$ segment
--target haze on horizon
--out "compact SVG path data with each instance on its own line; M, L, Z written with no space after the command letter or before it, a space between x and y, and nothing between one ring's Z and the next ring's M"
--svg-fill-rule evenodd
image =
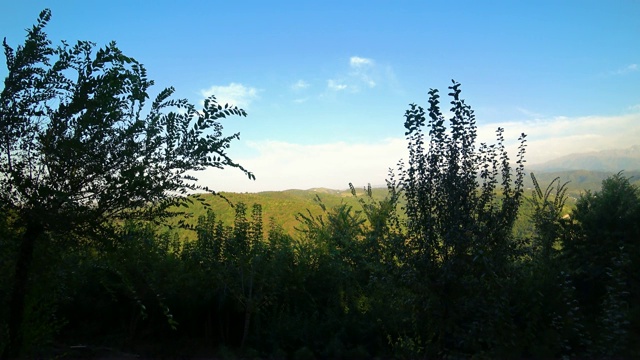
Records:
M184 4L166 1L58 2L30 0L6 4L0 16L0 33L12 47L24 43L25 29L33 24L42 8L50 7L54 16L46 30L53 41L91 40L102 46L114 39L125 54L144 63L157 91L174 85L177 95L198 103L213 93L221 103L229 102L245 109L249 117L223 120L226 134L241 132L241 140L232 144L230 156L257 176L253 182L234 169L208 170L198 175L204 184L218 191L248 192L321 187L344 189L351 182L358 186L383 184L388 170L407 157L402 115L412 102L426 107L428 89L439 88L444 103L452 78L461 83L462 96L475 111L480 141L493 142L496 128L502 126L513 157L517 136L523 132L528 135L527 164L535 164L573 153L625 148L640 144L640 21L640 1L543 1L528 3L505 1L470 2L368 1L306 3L290 1L188 1ZM1 67L0 78L6 77L6 67Z

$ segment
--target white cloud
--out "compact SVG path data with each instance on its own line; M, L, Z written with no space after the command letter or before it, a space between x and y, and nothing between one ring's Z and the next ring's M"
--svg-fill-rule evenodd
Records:
M508 145L509 152L514 159L517 146L517 139L520 133L527 133L527 154L525 158L528 164L536 164L569 154L604 150L626 148L640 143L640 113L615 116L591 116L572 118L562 116L525 122L508 122L479 126L478 131L479 141L493 143L495 138L495 131L498 126L505 128L505 141Z
M390 138L372 143L355 143L335 142L311 145L277 141L265 141L246 143L257 155L233 158L256 175L256 181L249 181L241 172L234 169L208 170L200 174L201 183L219 191L251 192L271 190L304 189L319 187L346 189L351 181L357 188L368 184L383 185L390 168L396 169L397 162L408 157L405 138ZM517 139L522 132L527 133L527 152L525 158L528 164L536 164L569 154L614 149L627 148L634 145L640 145L640 113L617 116L557 117L525 122L507 122L478 125L478 142L495 143L495 132L497 127L504 127L505 145L512 160L517 156Z
M359 57L358 56L354 56L350 58L350 66L353 68L358 68L368 66L373 66L374 62L372 59Z
M372 88L376 86L380 77L376 68L375 60L361 57L353 56L349 60L349 70L346 72L327 81L328 90L337 91L348 89L352 92L359 92L363 86L366 87Z
M345 90L348 86L333 79L329 79L327 82L327 85L330 90L337 91Z
M388 139L380 142L364 144L350 144L343 142L309 145L277 141L266 141L246 143L259 153L256 157L234 159L256 175L256 181L250 181L240 172L234 169L216 170L208 170L199 176L201 182L217 190L234 192L297 189L307 189L317 187L326 187L336 189L347 189L350 181L357 187L366 186L369 182L373 185L382 185L387 177L388 169L395 166L402 157L406 157L405 141L401 139Z
M217 102L223 105L228 103L228 104L240 107L245 109L249 107L252 101L258 98L258 90L252 87L248 87L242 84L233 82L226 86L218 86L216 85L212 86L208 89L201 90L201 95L206 98L212 95L215 95Z
M351 76L371 88L376 87L376 82L374 79L373 69L374 67L374 60L355 56L350 58L350 65L352 70L350 73Z
M308 88L310 85L306 82L303 80L299 80L290 87L294 90L300 90Z

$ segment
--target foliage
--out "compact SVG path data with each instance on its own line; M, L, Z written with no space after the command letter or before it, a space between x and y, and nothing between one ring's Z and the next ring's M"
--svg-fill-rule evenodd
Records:
M505 290L510 284L510 262L515 254L511 234L523 193L525 135L520 136L520 145L514 174L503 142L502 129L497 130L497 145L482 144L476 149L476 123L473 111L460 97L459 84L455 82L450 86L452 101L450 127L448 131L440 107L438 90L432 89L429 93L428 123L424 108L413 104L405 114L409 155L408 164L400 167L401 176L398 184L406 198L406 207L408 238L405 252L406 270L411 275L408 279L422 298L415 305L424 328L421 342L425 344L427 355L438 356L445 354L469 355L489 349L508 348L511 334L508 309L509 297ZM427 140L422 129L426 124L429 128ZM501 199L495 195L500 189Z
M636 185L631 184L630 179L619 173L604 180L600 191L593 192L587 191L578 200L572 215L575 225L574 235L563 242L565 260L571 268L578 292L578 300L586 313L592 314L587 328L598 347L592 351L597 356L637 356L640 352L637 346L630 347L625 344L636 344L640 336L640 318L637 311L631 311L629 302L640 297L640 282L637 276L640 257L640 191ZM615 334L615 341L610 337Z
M555 237L565 232L562 228L566 223L567 218L562 219L567 199L567 182L560 184L560 179L555 177L543 192L534 174L530 173L534 186L534 190L530 201L533 206L532 222L536 232L533 245L535 252L539 252L542 260L548 265L556 245L560 240Z
M138 218L143 215L156 217L171 203L185 199L174 194L207 189L196 184L192 175L186 172L211 167L237 166L253 179L252 174L233 162L226 154L226 150L239 135L223 136L219 119L232 115L247 115L241 109L218 105L213 96L205 101L204 109L199 111L185 100L171 100L172 87L161 91L152 104L147 114L143 114L152 81L147 78L145 68L135 60L126 56L112 43L94 53L92 43L81 41L72 46L65 44L53 49L43 30L51 15L46 9L41 14L37 25L29 31L25 45L14 50L4 41L9 73L5 81L1 99L2 142L0 164L3 204L28 211L44 221L52 217L68 220L61 223L81 224L83 220L111 218Z
M566 267L561 258L561 243L570 233L570 220L565 213L565 205L567 201L568 182L563 183L556 176L543 191L535 175L531 173L533 188L532 195L526 203L532 208L527 220L531 228L531 236L524 238L523 251L518 266L521 277L521 285L517 289L518 293L515 315L519 332L518 345L523 353L535 357L549 357L576 356L576 350L583 346L586 339L583 332L584 322L575 295L575 287ZM539 329L546 329L543 341Z
M36 242L48 232L72 234L67 239L104 238L116 219L143 219L160 221L177 212L170 206L192 201L184 196L187 192L210 190L197 184L192 172L211 167L237 167L253 179L252 174L231 160L225 152L239 135L223 136L219 119L233 115L246 116L244 110L217 104L214 97L207 98L201 111L186 101L171 99L173 88L162 90L146 111L148 89L153 85L143 65L122 53L113 42L95 52L93 43L81 40L72 46L65 42L54 48L43 31L51 16L50 10L43 10L36 25L28 31L25 43L14 50L5 40L3 44L8 72L0 97L0 203L4 211L14 211L19 217L18 226L25 226L16 264L14 285L9 303L9 353L15 357L20 351L22 318L27 279Z
M634 358L640 356L640 286L639 282L640 190L622 173L605 178L600 189L581 194L568 218L574 188L554 177L531 176L532 196L524 197L524 134L514 164L506 153L502 129L498 129L496 145L477 144L474 112L460 97L460 84L451 85L451 120L441 113L438 91L431 89L428 110L413 104L405 115L409 156L396 175L390 171L387 190L370 188L340 192L320 189L254 194L224 194L227 200L203 193L182 197L183 192L200 191L189 171L209 166L232 166L252 175L223 155L235 136L223 137L218 119L231 115L244 115L243 110L219 106L212 97L200 111L182 100L170 100L172 89L162 92L146 112L146 92L151 85L141 64L121 54L114 43L94 53L91 42L53 48L42 31L51 14L45 10L23 46L14 51L4 43L10 72L1 95L0 210L0 302L0 351L7 357L98 357L103 353L149 357L290 358L505 358ZM189 237L166 224L192 231ZM296 219L294 232L284 216ZM585 175L573 172L572 181Z
M598 276L604 273L606 267L610 266L612 258L617 257L620 247L624 247L631 253L636 254L638 247L638 238L640 238L640 191L637 186L631 184L629 178L620 173L604 180L600 192L587 191L579 198L572 216L578 225L578 236L571 241L566 241L564 244L570 256L575 255L574 259L577 271L583 273L592 273L587 276ZM589 259L587 263L583 261Z

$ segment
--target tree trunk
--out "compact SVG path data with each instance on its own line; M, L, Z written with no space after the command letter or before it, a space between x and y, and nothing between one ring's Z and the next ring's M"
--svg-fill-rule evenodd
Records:
M23 343L23 329L22 329L26 296L28 288L28 282L29 274L32 263L36 240L44 231L42 225L30 219L27 222L26 230L22 238L15 267L14 282L10 298L9 307L10 312L8 326L8 345L4 352L3 357L8 359L15 358L19 358Z
M241 349L245 350L245 346L249 333L249 329L251 317L251 314L253 310L253 281L254 273L252 268L251 275L249 283L249 292L248 297L245 301L245 314L243 334L241 342Z
M245 310L244 326L243 330L243 334L241 342L241 349L245 350L246 341L248 337L249 333L249 329L251 316L251 312L250 305L248 304Z

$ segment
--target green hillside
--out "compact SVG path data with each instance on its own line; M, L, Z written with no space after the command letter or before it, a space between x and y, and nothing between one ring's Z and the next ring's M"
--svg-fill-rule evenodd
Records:
M228 201L221 197L208 194L202 195L206 202L215 213L218 220L229 227L233 224L235 212L232 204L243 203L250 209L255 204L261 204L265 228L269 227L271 221L283 228L286 233L295 234L298 223L295 216L300 213L307 214L309 210L314 216L322 214L322 210L317 201L318 197L328 209L343 204L353 206L357 212L361 209L358 202L359 198L365 197L365 189L357 189L357 197L354 197L349 189L341 190L322 188L315 188L306 190L269 191L254 193L237 193L225 192L221 193ZM558 176L562 183L567 182L568 191L567 212L569 212L577 199L584 191L597 191L601 186L602 180L614 174L611 172L577 170L557 172L535 172L536 178L543 189ZM187 224L195 225L199 216L205 215L207 210L203 205L196 201L186 210L188 214ZM528 232L528 215L531 209L526 200L520 210L521 215L516 226L516 231L521 234ZM373 199L377 201L383 200L387 194L387 188L372 188ZM533 187L533 183L529 175L525 182L525 197L530 198ZM181 238L189 240L195 238L195 234L191 231L177 230ZM640 172L629 172L624 176L631 177L633 183L640 183Z
M229 226L233 224L235 212L232 204L243 203L249 208L254 204L261 204L266 229L273 218L274 223L281 226L289 234L294 233L297 225L296 215L300 213L307 214L309 210L313 215L319 215L323 212L317 201L318 197L328 209L343 204L353 206L355 210L359 210L358 198L366 196L364 189L356 189L357 198L353 196L350 190L335 190L323 188L316 188L307 190L297 190L271 191L255 193L230 193L224 192L220 193L224 198L209 194L201 195L219 220ZM187 210L189 218L186 223L190 225L196 225L198 217L206 214L207 208L195 200ZM387 194L387 188L373 188L372 195L375 200L383 200ZM195 235L188 231L180 234L188 239L193 239Z

